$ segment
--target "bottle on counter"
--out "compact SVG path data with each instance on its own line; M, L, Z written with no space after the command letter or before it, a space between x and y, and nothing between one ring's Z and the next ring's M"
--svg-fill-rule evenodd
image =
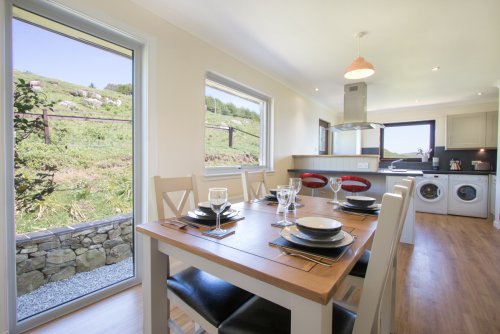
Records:
M439 157L433 157L432 160L432 169L435 170L439 170Z

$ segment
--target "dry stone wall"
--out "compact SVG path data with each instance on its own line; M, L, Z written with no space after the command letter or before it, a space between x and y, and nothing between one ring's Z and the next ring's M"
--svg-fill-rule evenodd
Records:
M68 278L80 272L90 271L96 268L116 263L126 259L132 256L134 239L133 235L132 214L111 217L103 220L19 235L16 238L16 252L17 292L19 296L32 291L49 282L54 282Z

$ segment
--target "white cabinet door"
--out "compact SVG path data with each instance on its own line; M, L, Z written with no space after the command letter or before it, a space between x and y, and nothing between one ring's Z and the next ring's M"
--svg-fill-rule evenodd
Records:
M414 197L414 193L412 193L405 222L404 224L400 242L411 244L414 244L414 239L415 235L414 228L415 220ZM392 192L394 185L399 184L404 177L400 176L386 176L386 192Z
M490 213L494 216L495 216L495 212L496 202L495 204L496 196L496 176L494 175L489 175L489 180L490 200Z
M490 111L492 112L487 112L486 117L486 132L485 147L490 148L495 148L497 147L498 125L498 113L495 111Z
M481 112L479 113L453 115L447 115L446 132L446 149L458 149L481 148L485 147L486 119L486 112Z

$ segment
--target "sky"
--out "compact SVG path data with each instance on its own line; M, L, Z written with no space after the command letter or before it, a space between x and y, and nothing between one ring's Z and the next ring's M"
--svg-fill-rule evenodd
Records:
M14 70L27 71L40 75L85 86L89 86L92 82L96 88L103 89L108 83L125 84L132 82L132 60L114 53L106 51L17 20L13 20L13 60Z
M384 147L392 152L403 153L416 152L418 148L422 148L424 152L429 149L430 127L427 125L418 125L416 126L386 127L384 130Z

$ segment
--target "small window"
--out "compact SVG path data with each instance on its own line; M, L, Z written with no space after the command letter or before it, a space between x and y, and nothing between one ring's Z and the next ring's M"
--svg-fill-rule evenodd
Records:
M421 157L418 153L420 148L425 153L430 152L429 157L433 156L435 148L435 120L429 120L427 121L397 123L392 123L384 124L385 128L380 128L380 153L381 159L402 159L409 160L414 159L420 161Z
M206 77L205 92L205 170L207 175L239 173L243 169L270 169L269 128L270 98L252 89L212 73L208 72Z

